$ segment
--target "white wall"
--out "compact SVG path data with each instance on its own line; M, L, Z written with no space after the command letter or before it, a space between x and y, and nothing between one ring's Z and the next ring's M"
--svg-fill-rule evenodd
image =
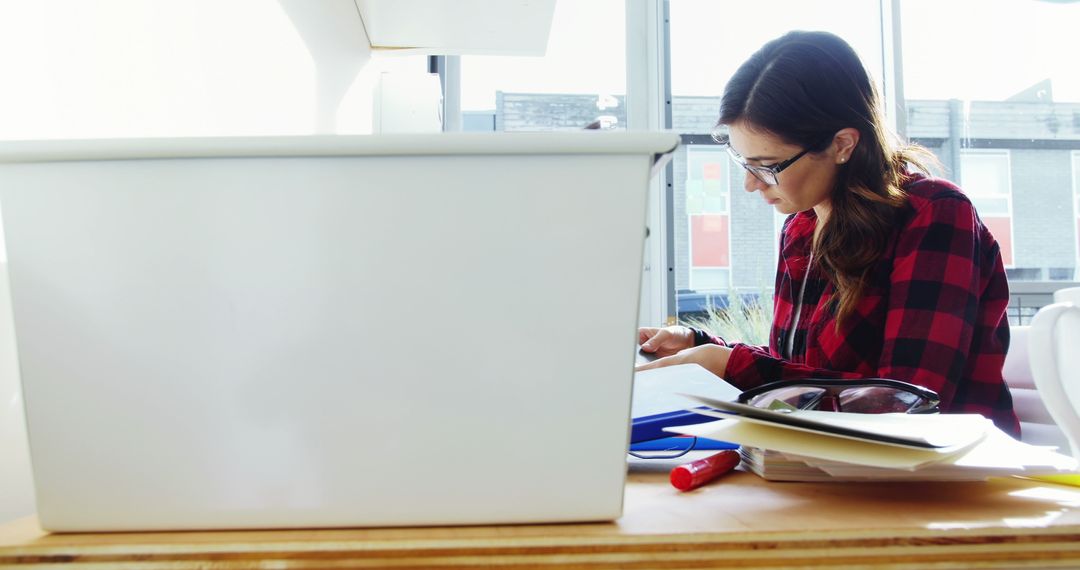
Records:
M353 0L187 0L179 3L136 0L34 0L0 0L0 85L0 140L9 139L371 133L373 92L380 73L389 70L425 71L425 57L372 52Z
M186 0L182 3L139 0L0 0L0 140L138 137L162 137L371 133L375 87L383 71L426 71L425 57L372 53L353 0ZM32 491L15 356L5 250L0 248L0 497L0 522L33 512Z

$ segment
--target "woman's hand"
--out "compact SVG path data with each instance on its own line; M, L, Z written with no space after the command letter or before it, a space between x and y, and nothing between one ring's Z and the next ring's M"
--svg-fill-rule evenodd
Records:
M670 326L662 328L644 327L639 329L639 342L642 352L649 354L654 354L658 357L664 357L673 355L683 350L694 346L694 335L692 330L684 326Z
M726 372L726 367L732 348L711 344L706 344L682 350L674 355L664 357L636 367L637 371L648 370L668 366L683 364L696 363L723 379Z

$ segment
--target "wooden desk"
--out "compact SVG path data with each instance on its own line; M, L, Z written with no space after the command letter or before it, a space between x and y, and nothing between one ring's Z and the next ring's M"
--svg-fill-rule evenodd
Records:
M613 523L484 527L48 535L39 529L33 517L0 527L0 566L69 564L78 567L113 568L230 568L254 566L280 568L373 567L416 568L539 567L616 568L693 568L722 565L743 568L783 568L843 566L905 568L933 565L937 568L1080 568L1080 488L1013 479L998 479L986 483L824 484L766 482L749 473L737 472L695 491L680 494L668 485L664 472L634 472L627 486L624 516Z

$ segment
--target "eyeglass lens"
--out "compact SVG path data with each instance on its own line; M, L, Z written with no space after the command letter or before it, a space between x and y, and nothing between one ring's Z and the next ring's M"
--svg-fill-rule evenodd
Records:
M761 181L768 185L773 186L777 185L778 183L777 175L771 170L747 165L743 167Z
M736 164L740 166L747 171L766 184L771 185L776 185L778 181L775 174L772 170L762 167L756 167L747 163L735 151L730 145L726 147L729 158Z

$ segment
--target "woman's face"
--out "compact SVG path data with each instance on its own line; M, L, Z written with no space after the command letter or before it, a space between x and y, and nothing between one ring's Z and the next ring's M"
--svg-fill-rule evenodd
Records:
M847 158L836 152L837 145L833 144L821 153L807 153L790 164L776 175L777 185L768 185L749 171L745 171L744 187L747 192L759 191L767 203L775 207L779 213L790 214L817 207L819 215L828 213L829 197L835 184L840 162ZM785 142L771 134L751 127L744 123L736 123L729 126L729 145L750 166L772 166L793 158L806 149Z

